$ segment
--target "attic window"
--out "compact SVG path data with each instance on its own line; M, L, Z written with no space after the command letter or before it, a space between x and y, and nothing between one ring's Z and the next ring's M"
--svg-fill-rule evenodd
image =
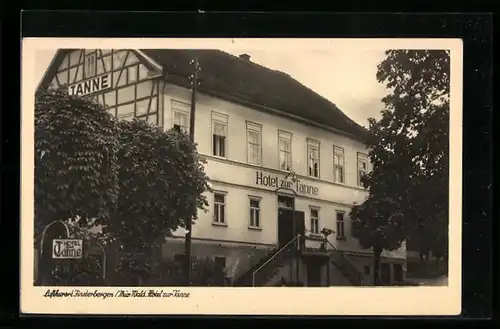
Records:
M249 55L245 53L240 55L239 54L239 58L240 58L244 60L249 61L250 59L250 55Z

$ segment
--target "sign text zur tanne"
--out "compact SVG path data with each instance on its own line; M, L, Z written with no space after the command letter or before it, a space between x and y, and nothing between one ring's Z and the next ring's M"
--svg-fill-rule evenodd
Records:
M256 184L263 186L277 188L275 189L282 188L292 189L299 193L306 194L317 195L319 191L318 187L313 186L301 183L298 181L293 181L284 179L280 179L276 176L273 176L269 174L265 176L262 172L258 171L256 173Z

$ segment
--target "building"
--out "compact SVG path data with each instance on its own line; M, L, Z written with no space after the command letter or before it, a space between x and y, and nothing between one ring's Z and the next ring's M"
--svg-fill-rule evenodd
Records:
M201 212L192 232L192 255L214 257L217 263L225 268L235 284L248 285L254 282L253 272L261 265L266 265L256 272L256 285L278 284L280 279L300 281L309 286L371 284L373 264L371 251L363 249L352 235L349 208L364 201L367 193L360 183L360 176L371 168L362 138L364 129L351 120L333 104L284 73L266 68L253 62L249 55L234 56L217 50L87 49L58 50L40 85L44 88L65 86L70 93L78 95L94 94L97 100L107 106L110 113L126 120L136 116L169 129L173 127L189 131L191 94L189 77L193 71L192 59L197 58L201 67L199 91L197 95L195 137L199 151L207 160L206 171L214 191L208 197L211 206L208 213ZM382 253L381 276L385 283L405 280L405 246L396 251ZM165 258L182 258L184 249L184 230L178 230L164 246L162 252ZM293 239L301 232L301 257L295 257ZM321 232L324 227L335 231L328 238L329 243L324 246Z

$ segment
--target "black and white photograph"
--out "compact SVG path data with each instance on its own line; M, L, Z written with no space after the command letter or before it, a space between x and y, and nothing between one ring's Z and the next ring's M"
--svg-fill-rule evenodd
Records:
M23 125L32 125L31 158L27 159L31 184L32 210L23 213L23 253L23 276L29 268L30 284L49 302L70 303L80 296L110 292L108 297L146 297L160 290L196 296L196 288L213 288L228 293L239 288L273 288L271 292L299 291L309 298L312 292L337 294L336 288L355 288L356 294L386 288L399 292L435 287L460 286L460 250L451 250L451 230L460 235L461 207L450 207L453 157L460 156L461 146L452 150L452 139L460 136L461 103L452 102L452 59L461 67L461 51L454 42L414 43L407 41L404 48L396 42L357 41L338 46L343 40L317 40L301 47L285 39L253 41L222 39L210 43L185 38L181 44L161 42L157 48L139 41L120 42L116 39L91 42L75 39L51 39L50 47L39 38L37 47L30 47L30 94L22 94L34 104ZM73 297L62 302L61 293ZM460 176L454 190L460 193Z

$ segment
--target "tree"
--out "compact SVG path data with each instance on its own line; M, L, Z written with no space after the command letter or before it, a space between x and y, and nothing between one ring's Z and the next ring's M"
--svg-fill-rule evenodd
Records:
M404 232L405 237L417 241L422 251L428 249L446 255L448 210L448 173L449 145L448 140L450 68L448 51L435 50L390 50L386 52L386 59L378 65L377 80L388 88L388 93L382 100L385 106L380 120L369 119L369 131L366 142L373 170L361 180L370 192L368 199L363 204L353 208L353 216L358 217L356 233L367 246L377 247L374 240L366 239L370 234L370 230L378 230L375 236L380 235L391 249L402 242L398 233ZM397 210L399 220L389 226L388 218L380 217L383 207ZM396 231L393 225L400 225ZM392 234L385 234L388 228Z
M403 216L399 202L388 196L383 196L379 197L372 194L363 204L353 207L350 215L353 221L353 234L358 240L362 247L367 248L373 248L374 258L374 262L373 281L374 285L380 284L379 275L380 261L382 250L394 250L400 247L405 238L405 233L403 229Z
M407 217L414 220L408 223L408 238L416 240L421 252L433 251L434 255L447 256L448 218L449 143L449 104L450 82L450 59L448 50L395 50L387 52L387 58L378 67L377 79L391 89L392 93L383 99L389 113L386 116L388 120L382 123L389 135L401 137L400 146L408 149L406 153L395 152L396 156L404 157L406 162L411 161L411 168L409 172L408 181L403 184L408 189L405 194L407 201Z
M82 219L76 225L80 228L87 228L105 224L113 212L118 198L118 178L117 157L118 145L116 125L113 119L102 106L87 98L74 97L61 90L39 90L35 96L35 188L34 192L35 206L35 244L39 242L40 234L46 225L56 220L67 222L78 217Z
M203 193L209 189L207 177L204 172L203 163L196 150L196 146L185 134L174 129L164 132L161 128L151 125L144 121L136 119L131 122L123 121L118 123L118 131L119 149L117 155L119 166L119 194L117 209L105 230L111 241L117 241L123 254L121 264L118 269L131 280L141 281L148 278L157 265L155 253L168 235L179 227L185 227L187 222L196 220L198 209L206 210L208 203Z
M165 236L170 234L179 227L185 227L188 220L197 220L197 209L205 209L208 204L203 193L208 190L208 179L204 172L203 163L196 150L196 145L183 133L173 130L166 132L141 120L129 122L116 120L91 98L69 96L64 90L39 90L36 95L35 112L35 241L38 246L40 233L47 224L60 219L64 222L58 232L70 229L70 236L101 243L121 247L122 261L118 269L129 281L147 277L158 265L157 256L158 246L165 241ZM53 274L53 279L66 282L79 282L91 276L82 273L81 278L69 278L75 271L66 272L57 270ZM75 262L77 267L86 268L93 262Z

